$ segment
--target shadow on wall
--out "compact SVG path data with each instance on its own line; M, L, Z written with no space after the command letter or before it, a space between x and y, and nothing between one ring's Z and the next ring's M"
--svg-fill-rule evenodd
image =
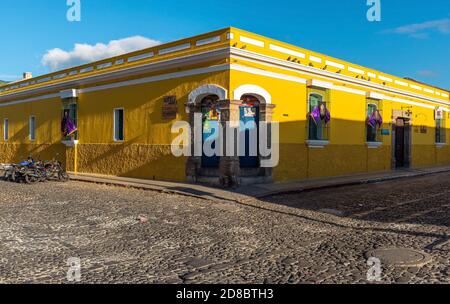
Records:
M396 146L393 144L395 125L386 121L377 131L377 140L382 144L372 145L369 149L367 137L367 126L366 122L336 119L332 119L328 127L328 131L323 133L329 136L321 139L329 140L328 144L321 147L308 146L306 142L309 137L308 125L306 121L297 121L280 123L280 164L274 169L275 180L279 181L337 176L360 173L388 171L392 169ZM421 167L450 164L450 149L449 145L437 146L435 142L435 128L430 127L422 129L412 125L410 132L412 138L409 154L411 163L409 167ZM404 137L404 145L398 149L403 152L405 166L407 166L408 150L408 139ZM448 138L449 130L445 130L446 138ZM383 135L382 130L388 132Z
M366 143L366 127L364 122L348 121L333 119L329 126L329 132L330 144L321 148L310 148L305 143L305 138L308 133L305 121L294 121L280 124L280 162L273 172L277 181L345 175L354 173L375 172L391 170L392 160L391 143L392 139L391 135L379 136L384 143L377 148L369 149ZM79 144L78 149L78 172L93 173L150 179L184 181L186 157L178 158L172 156L170 144L142 144L136 137L123 143L99 144ZM426 133L416 133L412 130L413 142L419 143L412 148L412 166L416 167L450 163L450 150L448 146L437 148L434 142L434 128L429 128ZM392 126L386 123L383 127L392 133Z
M170 145L158 145L142 144L137 142L137 138L122 143L100 144L81 144L77 147L78 151L78 172L91 173L148 179L184 181L184 168L185 160L182 158L175 158L172 154Z
M59 143L53 144L11 144L0 144L0 162L5 163L18 163L26 159L30 156L37 160L51 160L54 158L58 160L66 167L66 159L65 146Z
M390 135L380 136L383 144L377 148L369 149L366 144L366 122L332 119L326 133L331 142L322 148L311 148L305 144L308 133L306 120L298 120L280 123L280 160L278 165L274 170L274 177L276 181L305 179L309 178L326 177L368 172L387 171L391 169L392 161L392 127L391 123L385 123L382 128L388 130ZM149 144L144 144L142 139L149 137L147 129L152 126L144 124L133 126L133 131L140 134L122 143L107 143L103 144L89 143L83 143L78 146L77 162L78 172L92 173L149 179L181 181L185 181L185 173L186 157L177 158L172 155L170 146L166 140L175 136L169 133L172 121L166 121L167 128L161 128L158 138L162 142L156 143L150 137ZM58 153L61 161L66 165L66 147L59 143L51 144L13 144L14 140L27 138L29 128L25 127L12 137L10 142L0 144L0 162L17 162L31 154L36 158L45 159L51 159ZM450 146L436 147L435 142L435 128L429 128L424 132L415 132L414 125L412 129L413 145L411 150L413 167L430 166L450 163ZM184 110L184 104L179 103L179 111Z
M6 143L4 142L0 144L0 162L7 163L17 163L27 159L30 155L36 160L50 160L54 158L60 161L65 166L66 163L65 146L60 143L37 143L29 140L29 128L27 124L25 124L16 132L10 135L9 141Z

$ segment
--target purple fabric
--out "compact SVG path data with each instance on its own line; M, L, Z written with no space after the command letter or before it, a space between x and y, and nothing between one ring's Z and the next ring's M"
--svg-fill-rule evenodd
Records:
M325 124L327 124L331 119L331 115L328 109L324 104L324 106L322 116L323 121L324 119Z
M310 115L315 123L316 123L316 125L320 124L321 118L320 110L318 106L316 106L310 114Z
M383 122L383 120L379 112L380 111L374 111L370 117L369 117L368 121L368 125L369 125L374 128L378 125L380 127L382 126Z
M62 131L65 136L69 136L76 132L77 130L77 128L73 121L68 117L64 117L62 123Z
M321 111L321 107L318 106L314 107L313 111L310 114L316 124L316 125L320 124L321 120L325 120L324 121L326 125L331 119L331 115L329 111L324 104L322 110Z

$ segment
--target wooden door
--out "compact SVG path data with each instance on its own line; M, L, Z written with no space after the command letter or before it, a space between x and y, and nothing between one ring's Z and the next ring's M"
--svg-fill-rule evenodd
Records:
M396 168L400 168L405 166L405 124L404 119L397 119L396 121L395 136L395 150Z

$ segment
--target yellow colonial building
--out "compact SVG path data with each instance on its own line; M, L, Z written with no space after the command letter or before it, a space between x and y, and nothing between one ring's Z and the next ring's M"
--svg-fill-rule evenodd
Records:
M450 164L449 129L450 100L448 91L408 79L398 77L281 42L235 28L225 29L33 78L26 79L0 86L0 163L18 162L31 154L36 159L60 158L69 171L161 180L233 183L282 181L392 170L397 168L435 166ZM170 131L176 121L186 121L192 125L196 112L202 115L203 128L194 128L190 137L209 135L216 124L242 119L279 124L279 138L273 144L279 145L279 161L274 168L261 167L262 156L175 156L172 152L172 142L178 136Z

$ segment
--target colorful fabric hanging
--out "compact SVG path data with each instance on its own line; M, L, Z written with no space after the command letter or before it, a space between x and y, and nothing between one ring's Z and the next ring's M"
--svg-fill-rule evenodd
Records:
M62 121L61 130L64 135L65 136L69 136L76 132L77 130L77 128L75 124L70 118L71 117L64 117Z
M369 118L367 122L371 127L376 128L377 124L380 128L382 126L383 122L383 120L378 110L377 110L372 113L372 114Z
M313 119L313 120L318 126L320 124L322 120L327 124L331 120L331 116L329 111L324 103L323 103L319 106L315 106L310 114L310 115Z

